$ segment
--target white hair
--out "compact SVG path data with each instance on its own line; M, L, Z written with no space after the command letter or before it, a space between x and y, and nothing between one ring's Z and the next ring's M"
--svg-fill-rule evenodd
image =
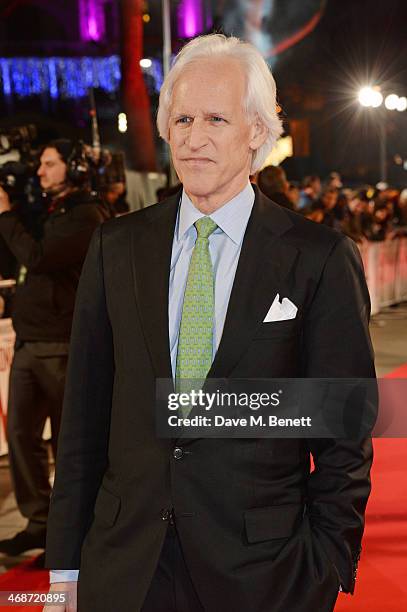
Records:
M178 54L161 88L157 118L157 125L160 136L168 143L169 137L169 121L172 93L176 82L187 65L197 60L216 58L231 58L239 61L246 76L246 92L244 104L248 118L253 119L257 116L267 130L268 135L266 140L262 146L254 152L251 167L251 174L257 172L261 167L283 131L281 120L278 115L276 99L276 86L275 81L267 64L261 55L254 46L235 37L227 37L222 34L211 34L198 37L186 44Z

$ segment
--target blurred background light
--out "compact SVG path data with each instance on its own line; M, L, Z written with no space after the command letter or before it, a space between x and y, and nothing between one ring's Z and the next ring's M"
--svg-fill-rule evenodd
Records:
M48 58L24 57L14 58L0 58L0 87L6 97L15 94L20 98L48 93L51 98L79 98L87 96L89 88L99 88L109 93L118 92L121 79L120 57L116 55L106 57L54 57Z
M382 104L383 100L383 96L380 92L380 91L373 89L371 102L371 106L374 108L376 108L380 106Z
M398 104L399 98L396 94L389 94L385 99L385 105L388 110L394 110L396 109Z
M123 133L127 132L127 117L126 113L122 112L118 114L118 128L119 132Z
M142 68L149 68L152 66L152 62L151 59L146 58L142 58L139 63Z
M372 106L372 102L374 95L374 91L372 87L368 86L364 87L359 91L358 98L360 104L365 107L370 107Z
M403 112L407 109L407 97L403 96L401 97L399 97L398 100L396 108L398 111Z

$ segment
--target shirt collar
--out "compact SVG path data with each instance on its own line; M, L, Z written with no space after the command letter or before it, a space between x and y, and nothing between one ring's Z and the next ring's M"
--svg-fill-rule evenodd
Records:
M234 243L239 244L242 242L245 231L252 209L255 197L254 191L249 181L244 189L238 194L214 212L208 215L218 226ZM184 190L183 190L180 204L178 230L178 240L180 240L196 221L205 215L196 208Z

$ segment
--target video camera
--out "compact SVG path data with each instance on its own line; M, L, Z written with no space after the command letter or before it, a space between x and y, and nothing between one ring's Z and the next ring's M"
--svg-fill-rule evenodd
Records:
M36 173L38 161L38 151L32 147L37 137L37 130L34 125L30 124L7 129L0 132L0 185L8 194L12 208L18 212L22 222L35 236L39 233L39 220L44 208L44 203L41 197L41 188Z

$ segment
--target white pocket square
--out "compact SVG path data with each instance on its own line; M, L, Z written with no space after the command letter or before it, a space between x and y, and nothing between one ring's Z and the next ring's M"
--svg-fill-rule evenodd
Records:
M263 322L264 323L293 319L295 318L298 310L294 303L287 298L283 298L281 304L279 294L277 294Z

